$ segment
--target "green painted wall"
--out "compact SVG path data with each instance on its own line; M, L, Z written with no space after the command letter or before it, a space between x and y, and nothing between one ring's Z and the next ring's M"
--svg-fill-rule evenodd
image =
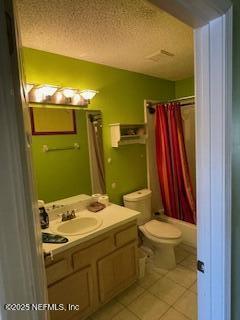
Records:
M179 98L183 97L190 96L194 95L194 77L190 77L192 78L189 78L181 80L175 82L175 98Z
M233 139L232 160L232 315L231 320L239 320L240 314L240 38L239 34L240 26L240 4L239 0L235 0L233 6L233 112L233 120L232 135Z
M90 88L99 90L99 93L92 101L89 108L101 110L103 115L103 127L106 179L107 192L110 196L111 201L117 203L121 203L123 194L130 192L139 188L147 187L146 161L145 145L128 145L114 150L110 145L110 135L109 124L118 122L123 123L140 123L144 121L144 116L143 103L144 99L165 100L174 98L175 94L175 89L174 82L160 79L136 73L87 62L63 56L35 50L27 48L23 48L23 55L26 78L27 82L53 84L78 88ZM78 168L78 161L75 154L69 155L67 160L60 157L59 153L56 153L51 160L54 164L55 159L60 172L66 170L63 176L65 189L58 190L59 196L55 192L54 197L65 197L69 185L72 184L71 191L73 195L79 193L78 182L78 178L81 173L75 172ZM47 196L48 200L53 198L51 193L54 187L54 181L49 182L50 185ZM33 145L33 149L36 150L37 144L41 145L46 138L45 137L40 141L34 138ZM39 166L42 162L40 157L38 161L36 152L34 158L34 163ZM75 167L70 179L67 177L71 167ZM55 138L60 145L64 141L59 136ZM112 188L112 182L116 182L116 189ZM111 163L107 162L108 157L112 159ZM44 173L44 166L40 171ZM37 177L40 179L40 172Z

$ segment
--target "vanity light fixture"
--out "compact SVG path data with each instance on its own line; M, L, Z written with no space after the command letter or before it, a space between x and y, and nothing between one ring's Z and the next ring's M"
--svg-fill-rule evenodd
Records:
M83 107L85 107L89 104L91 99L99 92L91 89L81 90L68 87L61 87L53 85L44 84L40 85L28 83L26 86L26 91L28 95L30 103L61 106Z
M99 91L89 89L85 89L85 90L80 91L80 95L86 100L88 101L89 104L90 102L90 101L98 92Z

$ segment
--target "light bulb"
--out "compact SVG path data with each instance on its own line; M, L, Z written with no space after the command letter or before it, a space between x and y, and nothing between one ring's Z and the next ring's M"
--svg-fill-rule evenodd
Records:
M56 92L55 97L54 95L55 101L57 104L61 102L63 98L63 96L62 92L58 92L60 91Z
M81 94L76 93L78 94L75 94L72 100L73 104L78 105L80 102L82 98L80 95Z
M89 89L85 89L85 90L80 91L80 95L86 100L91 100L96 94L97 93L99 92L94 90Z
M63 94L66 98L72 98L74 95L76 91L75 89L67 88L66 88L62 90Z
M40 96L41 94L42 96L42 98L43 100L48 99L57 91L58 87L56 86L46 85L42 85L37 88L37 90Z

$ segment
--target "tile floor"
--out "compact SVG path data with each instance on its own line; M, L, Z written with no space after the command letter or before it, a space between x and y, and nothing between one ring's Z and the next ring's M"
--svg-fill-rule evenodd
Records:
M151 263L151 259L149 259L146 268L146 273L144 278L139 280L133 285L110 302L91 316L88 320L197 320L197 296L196 273L196 255L192 252L186 250L186 248L176 247L176 255L177 265L176 269L169 271L157 268Z

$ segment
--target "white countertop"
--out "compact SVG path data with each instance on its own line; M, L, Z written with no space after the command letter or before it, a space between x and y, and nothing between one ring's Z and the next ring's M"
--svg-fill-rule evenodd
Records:
M66 243L60 244L55 244L43 243L43 248L44 252L54 254L61 252L74 246L96 237L112 229L134 220L137 218L140 213L136 211L117 205L113 204L109 204L106 208L96 213L91 212L86 209L77 212L76 216L80 213L86 213L100 216L102 220L101 226L97 229L93 231L86 234L71 236L65 236L70 240ZM50 225L48 229L43 229L42 232L53 233L51 230L51 225L60 222L61 220L60 218L50 221Z

